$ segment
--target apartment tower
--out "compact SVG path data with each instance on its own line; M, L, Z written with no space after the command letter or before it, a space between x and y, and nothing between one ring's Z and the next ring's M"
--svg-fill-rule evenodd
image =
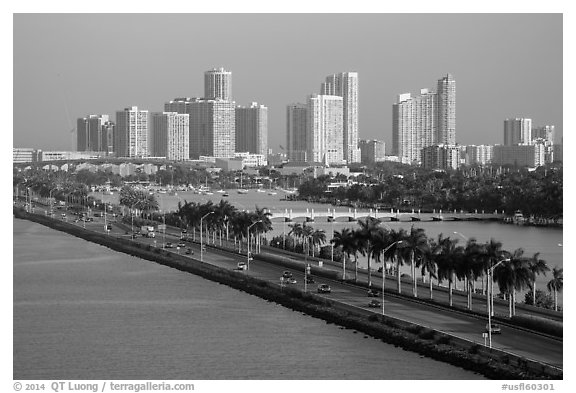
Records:
M343 73L334 74L327 77L325 82L321 84L321 95L331 95L343 97L343 154L344 160L348 163L353 163L360 162L360 151L358 145L358 137L359 133L358 122L358 72L341 72Z
M114 141L114 151L117 157L145 157L149 156L150 149L149 132L149 114L147 110L140 110L135 106L116 112L116 125Z
M268 128L268 108L253 101L250 107L246 107L240 106L236 107L235 131L236 149L237 152L248 152L254 154L260 154L266 156L268 153L268 144L267 140Z
M213 69L204 73L204 87L205 85L204 96L205 99L219 99L231 101L232 99L232 73L223 68Z

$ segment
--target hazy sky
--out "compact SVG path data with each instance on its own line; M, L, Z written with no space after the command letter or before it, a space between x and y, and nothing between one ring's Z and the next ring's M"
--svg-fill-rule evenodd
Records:
M513 117L532 117L534 125L555 124L558 136L562 134L562 68L563 64L562 43L562 14L14 14L14 45L13 146L67 151L76 147L71 131L77 118L92 114L109 114L115 120L115 111L132 105L151 111L163 111L163 103L175 97L203 97L203 72L220 65L233 73L233 98L239 106L255 101L269 107L269 146L278 152L278 145L286 145L286 104L305 101L308 94L319 93L321 83L328 74L346 71L359 72L359 138L386 140L388 152L391 144L392 107L397 95L404 92L419 93L420 88L436 88L436 81L449 72L455 77L457 102L456 139L459 144L494 144L503 142L503 119Z

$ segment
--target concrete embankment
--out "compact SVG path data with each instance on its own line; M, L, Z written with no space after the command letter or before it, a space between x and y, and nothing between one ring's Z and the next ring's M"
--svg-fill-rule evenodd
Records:
M29 214L20 209L14 209L15 218L27 219L124 253L198 275L210 280L215 281L304 313L347 328L357 330L386 342L437 360L443 361L465 369L474 371L493 379L561 379L563 375L561 370L521 358L447 335L431 329L395 319L374 314L369 315L345 304L328 300L320 296L289 287L283 288L276 284L248 276L240 272L224 269L197 260L122 238L89 231L75 225L34 214Z

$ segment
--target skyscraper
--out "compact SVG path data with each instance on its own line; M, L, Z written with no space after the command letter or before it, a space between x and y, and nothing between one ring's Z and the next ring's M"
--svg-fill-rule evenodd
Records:
M359 140L359 146L361 153L361 162L364 164L373 164L377 162L385 161L385 142L377 140Z
M343 154L344 160L349 163L360 162L360 151L358 147L358 136L359 132L358 123L358 72L341 72L343 73L334 74L327 77L325 82L321 86L321 94L339 96L343 98Z
M268 145L267 141L268 125L268 108L253 101L250 107L246 107L240 106L236 107L235 131L236 149L237 152L248 152L254 154L261 154L265 156L268 154Z
M77 119L77 151L108 151L107 144L106 135L103 130L103 126L109 121L109 115L90 115L86 117Z
M517 118L513 119L506 119L504 122L504 146L512 146L520 144L531 144L532 140L531 134L532 124L532 120L525 118Z
M116 112L116 126L114 142L114 151L117 157L145 157L149 156L149 114L147 110L140 110L135 106Z
M307 113L307 104L298 103L287 105L287 138L286 142L287 152L287 157L289 161L303 162L307 162L306 153L306 147L307 135L306 131Z
M419 96L412 97L410 93L400 94L397 101L393 106L392 143L392 154L398 156L402 163L422 163L422 149L434 145L455 146L455 82L452 76L449 74L438 81L438 92L433 92L428 89L421 89Z
M152 155L158 157L165 157L169 160L184 160L189 158L189 114L181 114L174 112L160 112L151 114L151 126L153 138L152 149Z
M438 104L437 117L438 115L437 126L437 135L435 143L442 144L452 145L456 144L456 83L452 75L448 74L446 76L438 80L437 86Z
M532 127L531 136L532 140L537 139L539 138L544 140L553 144L555 143L555 126L553 125L546 125L544 126Z
M206 99L219 99L231 101L232 99L232 73L222 68L214 69L205 72L204 79L205 84L204 97Z
M231 101L217 99L215 100L203 100L190 101L189 107L190 115L190 137L189 141L190 149L190 158L197 159L201 156L207 156L221 158L229 158L234 156L235 150L235 103Z
M306 126L307 134L307 161L312 162L319 162L329 165L340 165L345 163L343 152L343 98L339 96L327 95L315 95L309 97L307 103L307 122Z

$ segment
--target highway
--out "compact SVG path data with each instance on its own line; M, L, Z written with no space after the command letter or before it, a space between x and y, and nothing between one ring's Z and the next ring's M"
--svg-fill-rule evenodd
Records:
M435 329L451 335L484 345L483 333L487 322L486 318L473 316L447 308L430 305L386 293L385 298L385 313L389 316ZM563 341L558 339L502 324L502 334L492 334L492 343L494 348L552 365L559 368L563 368ZM317 286L322 283L330 284L332 293L319 295L355 307L367 313L382 313L382 309L367 307L371 298L367 296L366 289L337 281L316 277L316 284L308 284L308 291L316 291ZM280 278L284 270L290 270L298 283L288 284L304 290L304 260L291 257L292 260L297 260L303 266L299 271L259 260L250 261L250 271L244 271L245 274L266 280L280 285ZM232 252L213 248L208 246L203 256L203 261L227 269L236 269L238 262L246 262L246 257ZM94 218L94 222L79 222L75 224L99 232L104 232L104 218ZM163 236L161 231L155 239L137 237L136 241L158 246L162 245ZM180 233L175 229L167 229L166 240L176 245L179 241ZM111 236L130 236L125 234L127 227L122 224L114 223ZM195 253L189 257L200 259L200 251L198 243L186 243ZM495 301L498 314L507 315L508 311L506 304L499 304ZM381 288L381 274L373 275L372 282L375 287ZM386 288L396 288L395 278L386 279ZM428 297L428 288L419 287L419 296ZM411 282L403 284L403 293L411 293ZM465 305L465 296L454 296L455 301ZM485 302L476 300L478 310L485 310ZM446 292L434 291L435 298L447 296ZM167 250L184 255L184 249L171 248ZM68 216L67 221L73 221L74 216ZM327 265L326 269L337 269ZM364 275L358 275L364 279Z

